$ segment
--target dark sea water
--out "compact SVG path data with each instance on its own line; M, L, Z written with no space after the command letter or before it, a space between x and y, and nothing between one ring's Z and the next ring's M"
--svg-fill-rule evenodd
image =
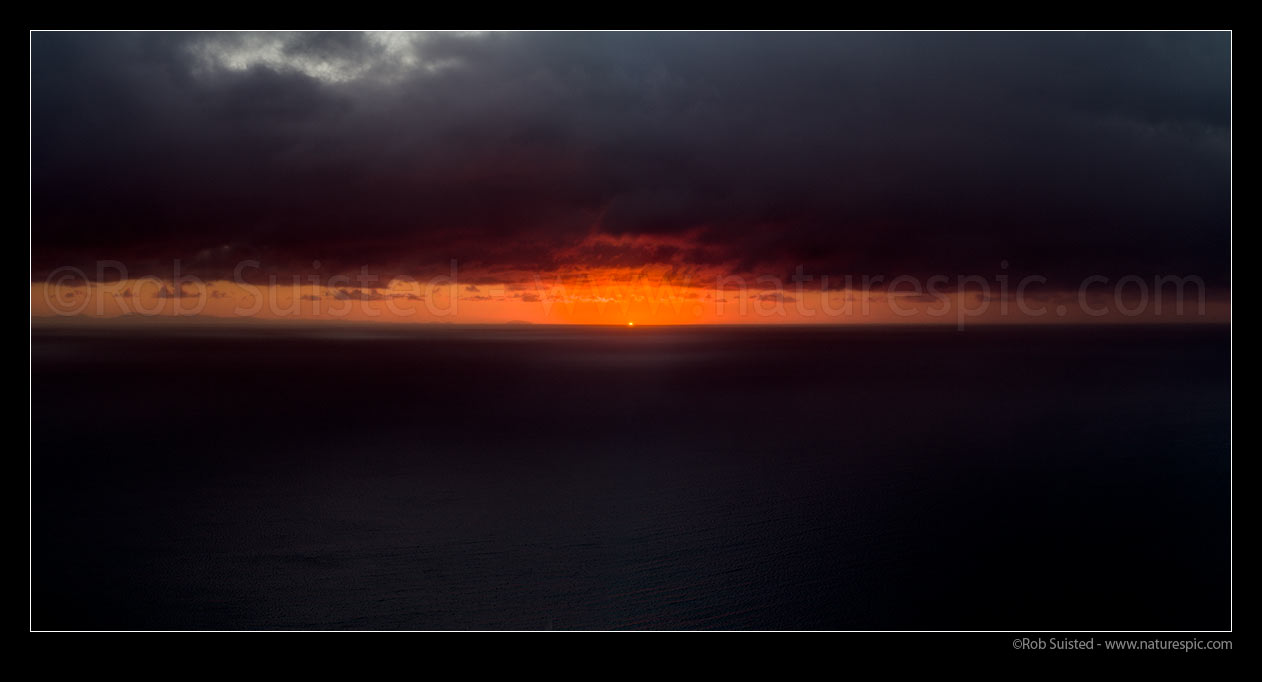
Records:
M32 341L32 624L33 628L712 629L1221 629L1230 626L1230 347L1227 327L859 328L326 327L312 328L156 326L132 330L35 324Z

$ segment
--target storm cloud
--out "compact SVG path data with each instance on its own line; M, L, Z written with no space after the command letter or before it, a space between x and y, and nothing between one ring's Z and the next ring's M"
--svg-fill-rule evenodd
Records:
M1230 34L1221 33L607 33L361 34L36 33L32 35L32 279L66 264L91 270L97 259L117 259L134 275L167 275L175 258L187 274L226 279L243 259L256 259L264 271L288 274L357 272L364 266L414 276L446 271L452 259L494 281L497 272L666 265L731 273L885 274L922 276L997 271L1040 274L1067 288L1089 275L1195 275L1220 291L1229 285L1230 195Z

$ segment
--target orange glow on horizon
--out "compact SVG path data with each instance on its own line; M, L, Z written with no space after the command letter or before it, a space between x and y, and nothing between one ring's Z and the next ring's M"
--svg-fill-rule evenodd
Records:
M936 292L931 296L905 292L805 289L788 282L780 288L744 286L745 279L721 288L692 285L686 277L673 282L669 270L658 271L656 278L623 270L589 271L577 276L519 277L512 281L487 283L483 277L475 283L449 278L431 284L395 279L380 287L322 286L293 277L292 284L257 285L246 283L195 280L178 285L152 277L112 282L36 282L31 285L31 317L35 318L115 319L166 318L244 319L402 323L502 324L506 323L616 325L628 327L691 324L987 324L1229 322L1230 301L1185 299L1186 313L1176 313L1176 300L1129 315L1126 301L1102 296L1085 303L1073 292L1044 292L1028 301L1025 309L1000 297L985 298L974 293Z

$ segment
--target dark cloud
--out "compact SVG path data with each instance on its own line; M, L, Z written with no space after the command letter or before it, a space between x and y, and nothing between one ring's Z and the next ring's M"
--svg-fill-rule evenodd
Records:
M373 301L392 300L403 300L422 301L425 297L412 293L384 293L380 291L371 289L334 289L330 292L334 299L341 300ZM301 297L308 300L320 300L319 295L309 295Z
M498 271L550 271L570 265L634 267L663 263L787 277L796 264L815 274L939 274L1008 272L1045 274L1051 287L1071 286L1089 274L1196 275L1216 289L1229 284L1230 156L1230 36L1226 34L565 33L409 36L337 34L34 33L32 37L32 275L40 280L56 267L116 258L132 276L169 273L175 258L184 272L208 278L229 277L242 259L257 259L260 273L295 274L357 272L363 266L414 276L444 273L456 258L469 281L494 282Z
M367 290L351 289L353 290L334 289L331 293L334 298L338 300L355 300L370 301L385 300L387 296L378 292Z
M155 296L160 299L187 298L196 298L201 296L200 292L190 290L186 288L176 285L170 288L165 285L161 285L157 290Z

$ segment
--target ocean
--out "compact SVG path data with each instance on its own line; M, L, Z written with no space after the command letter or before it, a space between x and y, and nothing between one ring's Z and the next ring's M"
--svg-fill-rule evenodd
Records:
M34 629L985 629L1018 630L1224 629L1230 627L1230 332L1226 326L856 327L619 327L394 325L48 324L36 320L31 339L31 609Z

